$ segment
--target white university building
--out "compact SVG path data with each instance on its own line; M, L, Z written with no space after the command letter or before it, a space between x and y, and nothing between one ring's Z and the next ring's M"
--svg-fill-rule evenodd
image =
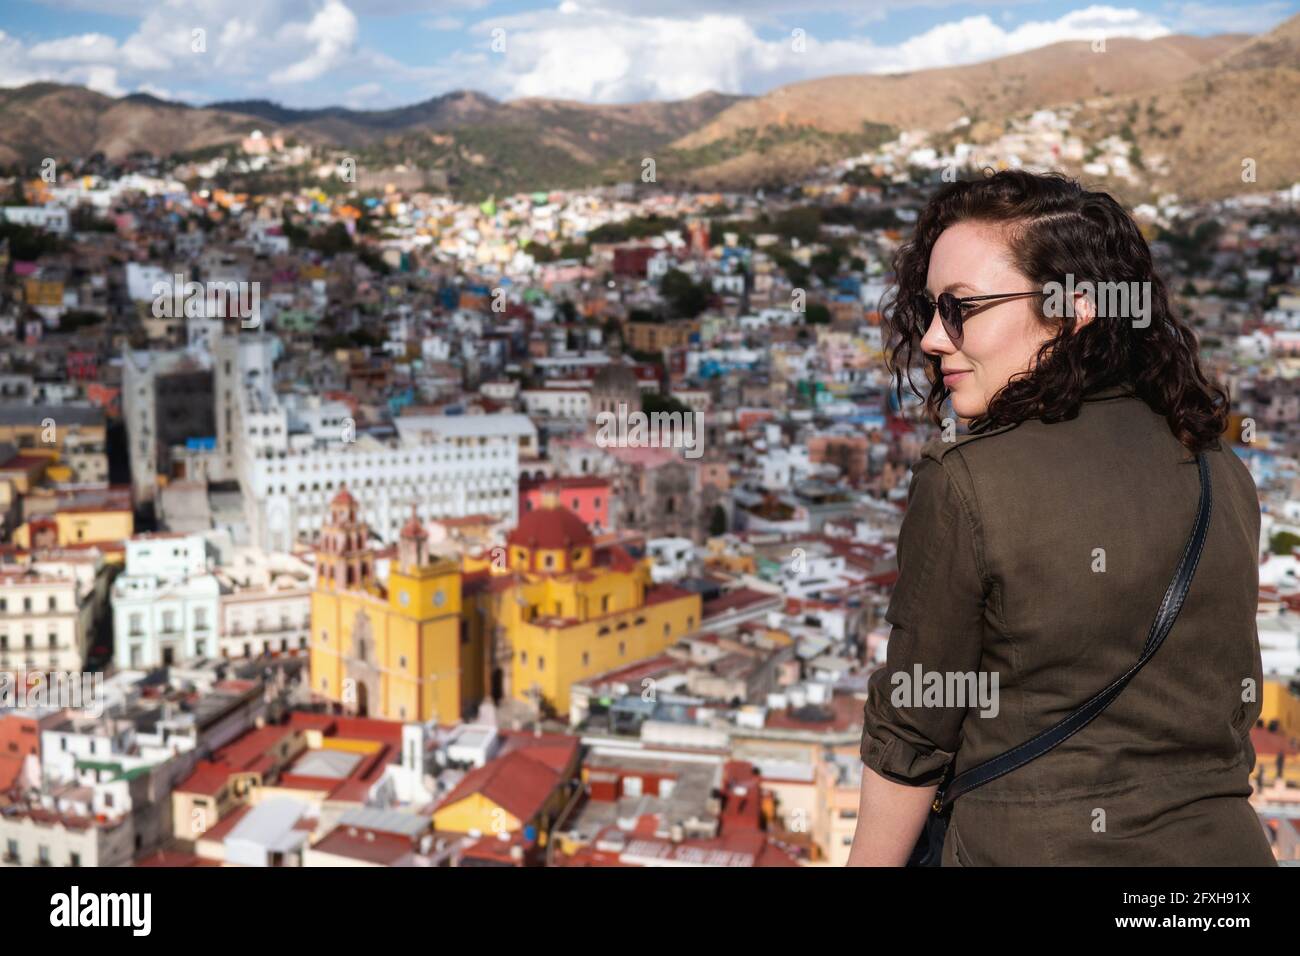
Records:
M126 568L112 584L115 666L124 669L146 669L216 656L220 586L208 556L207 542L201 535L173 534L140 534L126 541Z
M259 333L219 336L216 346L216 381L217 455L233 468L241 485L249 545L289 553L297 543L311 543L325 520L330 500L344 484L357 500L369 526L384 541L392 544L414 508L424 521L481 515L517 519L519 460L537 456L538 432L527 415L510 413L482 415L410 415L398 417L393 426L371 430L360 429L348 404L299 391L278 392L274 386L275 340Z

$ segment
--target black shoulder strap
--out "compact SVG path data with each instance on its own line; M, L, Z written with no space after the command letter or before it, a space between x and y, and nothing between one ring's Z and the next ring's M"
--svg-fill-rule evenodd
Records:
M1197 517L1184 552L1152 625L1140 659L1122 676L1057 724L1018 746L956 776L936 797L934 809L941 812L959 796L1014 770L1049 751L1080 730L1102 713L1156 652L1171 629L1180 611L1200 560L1210 521L1212 501L1212 481L1205 453L1200 452L1197 459L1201 489Z

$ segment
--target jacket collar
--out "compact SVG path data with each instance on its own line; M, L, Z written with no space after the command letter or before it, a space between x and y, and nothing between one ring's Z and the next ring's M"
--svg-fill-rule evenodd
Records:
M1105 400L1123 396L1133 396L1134 392L1130 386L1121 384L1122 385L1115 385L1095 391L1083 397L1082 401L1087 402Z

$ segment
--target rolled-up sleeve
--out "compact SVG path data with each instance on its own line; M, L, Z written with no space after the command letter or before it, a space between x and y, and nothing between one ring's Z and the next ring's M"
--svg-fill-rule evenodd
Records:
M886 663L869 677L861 749L864 764L882 776L905 785L923 786L936 784L959 747L962 723L968 709L964 702L923 700L916 679L937 671L947 687L951 673L976 673L981 661L985 591L978 552L978 532L973 510L949 476L944 462L924 456L914 469L898 545L899 576L885 616L891 626Z

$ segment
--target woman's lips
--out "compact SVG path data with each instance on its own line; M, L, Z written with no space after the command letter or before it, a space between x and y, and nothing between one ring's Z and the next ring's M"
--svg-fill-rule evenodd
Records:
M943 374L943 381L946 386L950 388L965 377L970 374L969 370L963 370L961 371L956 371Z

